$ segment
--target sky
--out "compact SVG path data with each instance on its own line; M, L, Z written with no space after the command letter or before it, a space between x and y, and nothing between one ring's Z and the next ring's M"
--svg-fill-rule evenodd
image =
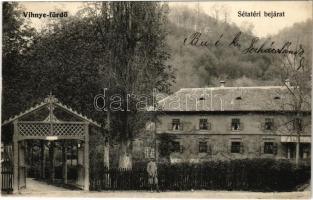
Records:
M282 29L293 25L294 23L306 21L308 19L312 19L312 1L246 1L222 1L218 2L214 1L202 1L198 2L170 2L169 4L170 8L181 6L187 6L194 9L198 9L210 15L213 15L213 7L219 7L224 6L229 12L229 19L231 23L234 23L239 26L249 23L253 24L254 27L253 32L256 36L264 37L278 33ZM21 2L21 4L26 10L26 12L33 12L35 13L55 11L60 10L69 12L70 15L74 15L79 9L83 7L83 2ZM248 12L253 11L269 12L273 11L280 12L285 12L285 17L270 18L262 16L263 17L238 17L238 11L244 11ZM40 19L30 18L31 23L36 29L41 29L45 23L45 19Z

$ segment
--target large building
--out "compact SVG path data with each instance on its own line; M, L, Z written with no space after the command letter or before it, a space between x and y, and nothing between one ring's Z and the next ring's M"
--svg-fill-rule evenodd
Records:
M296 146L298 138L300 138L300 157L301 161L309 161L311 154L311 116L310 105L305 105L300 110L296 110L289 92L289 83L283 86L236 87L226 87L223 81L220 87L194 88L184 88L158 102L159 103L158 114L158 119L154 133L157 139L156 143L158 160L161 162L166 160L172 163L183 162L188 162L195 163L210 160L219 160L243 158L264 158L287 159L295 160L296 154ZM150 150L145 147L149 157L149 151L154 151L154 147Z

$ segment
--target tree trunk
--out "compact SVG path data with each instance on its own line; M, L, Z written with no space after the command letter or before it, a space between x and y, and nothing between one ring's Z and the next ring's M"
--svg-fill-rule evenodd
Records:
M108 168L110 167L109 152L109 143L108 138L105 138L104 151L103 156L104 154L104 167Z
M130 143L132 143L128 140L122 140L120 144L119 151L119 163L118 167L120 168L127 169L131 169L132 167L132 156L129 149L130 149Z
M104 167L108 168L110 167L109 152L110 144L109 137L105 137L104 151L103 154ZM110 113L111 112L107 111L106 128L108 132L108 136L109 135L111 134L111 130L110 121L111 123Z
M300 166L299 165L300 153L300 137L299 133L297 137L296 150L296 167Z

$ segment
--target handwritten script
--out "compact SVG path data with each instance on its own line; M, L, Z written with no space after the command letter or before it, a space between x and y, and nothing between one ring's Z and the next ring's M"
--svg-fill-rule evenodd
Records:
M292 42L288 41L281 44L276 44L276 42L269 39L262 40L257 37L253 37L249 42L242 40L242 32L236 33L233 38L229 41L223 41L224 34L219 35L215 40L208 40L204 39L203 34L199 32L196 32L185 38L183 42L186 46L190 46L202 48L216 48L223 47L234 48L244 54L270 54L283 55L287 55L287 54L296 56L300 58L300 66L301 68L304 59L303 54L304 56L304 50L302 45L296 45L292 50Z
M257 37L252 38L249 45L244 47L241 43L241 38L242 32L237 32L231 41L227 42L226 40L226 46L230 47L234 47L241 51L242 53L247 54L259 53L278 54L291 54L295 55L302 56L304 52L304 50L301 44L297 47L295 49L291 50L292 42L288 41L284 43L279 47L275 47L276 43L275 41L272 41L268 39L262 41ZM215 41L211 41L203 39L202 37L202 33L198 32L195 32L189 36L184 39L184 45L189 45L197 47L209 47L207 48L225 46L225 42L222 41L223 35L222 33Z

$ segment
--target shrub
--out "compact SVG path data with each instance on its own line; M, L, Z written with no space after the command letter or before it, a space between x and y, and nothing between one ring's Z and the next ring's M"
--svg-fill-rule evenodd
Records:
M310 166L301 166L298 168L293 164L286 160L262 159L241 159L243 160L220 161L213 161L197 164L183 164L167 165L159 164L159 174L161 181L164 185L160 185L161 189L165 190L190 189L208 189L231 190L269 191L289 191L295 189L295 187L310 180Z

